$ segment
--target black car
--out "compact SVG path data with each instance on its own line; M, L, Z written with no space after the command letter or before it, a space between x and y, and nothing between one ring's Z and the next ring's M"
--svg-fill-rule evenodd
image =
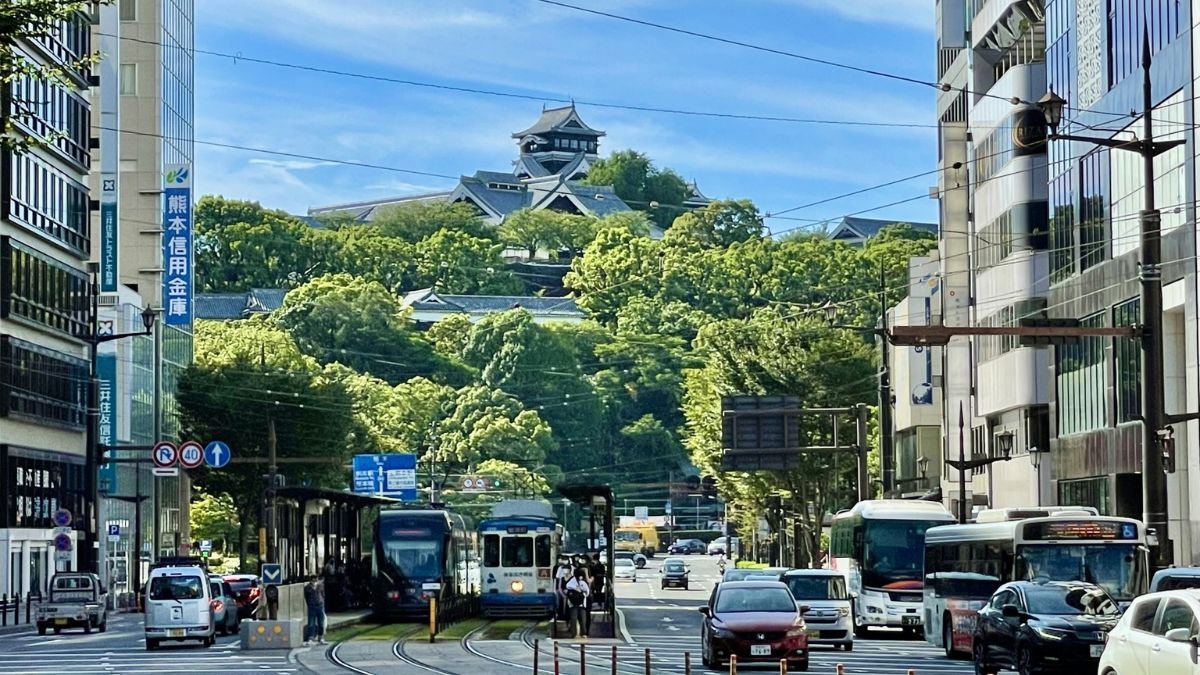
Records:
M677 540L668 547L668 554L704 554L707 549L707 545L702 541L698 539L683 539Z
M1107 634L1117 622L1119 611L1117 603L1099 586L1081 582L1035 582L1023 581L1005 584L996 590L987 604L979 610L973 640L972 651L976 675L994 674L1001 670L1016 670L1022 675L1051 672L1064 673L1096 672Z
M661 588L665 589L669 587L679 587L688 591L688 568L683 562L676 560L671 560L664 563L661 572Z

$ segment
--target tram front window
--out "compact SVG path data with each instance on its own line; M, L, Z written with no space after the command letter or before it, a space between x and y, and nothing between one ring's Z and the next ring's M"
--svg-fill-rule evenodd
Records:
M441 577L441 566L440 542L434 541L404 540L391 540L383 543L384 554L391 563L403 576L413 579L433 579Z
M536 540L536 563L538 567L550 567L552 563L551 543L551 539L549 535L539 535Z
M532 537L509 536L504 538L502 544L502 563L504 567L531 567L533 563L533 555L534 541Z

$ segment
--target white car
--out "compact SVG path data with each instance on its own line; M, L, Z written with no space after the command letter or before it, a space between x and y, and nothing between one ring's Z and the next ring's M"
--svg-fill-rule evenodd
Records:
M1135 599L1108 636L1099 664L1099 675L1194 675L1200 671L1194 659L1200 634L1200 590L1176 590L1149 594Z
M727 542L727 537L722 536L715 539L707 545L707 551L708 555L729 554Z
M622 580L637 581L637 576L636 571L637 569L632 560L623 558L614 559L614 580Z

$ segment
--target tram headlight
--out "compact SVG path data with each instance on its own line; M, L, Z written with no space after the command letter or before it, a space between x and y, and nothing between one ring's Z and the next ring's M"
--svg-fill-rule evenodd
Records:
M522 580L518 579L511 582L510 587L511 590L516 593L521 593L524 589L524 585Z

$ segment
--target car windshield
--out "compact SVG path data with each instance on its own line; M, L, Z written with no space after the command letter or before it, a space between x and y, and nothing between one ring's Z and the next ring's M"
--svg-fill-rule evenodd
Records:
M727 582L744 580L752 575L761 573L761 570L746 569L730 569L725 572L722 580Z
M1043 588L1027 588L1025 593L1029 613L1041 615L1077 615L1086 614L1104 616L1113 616L1118 610L1116 603L1104 591L1087 587L1067 588L1056 586L1048 586Z
M670 573L681 573L685 571L685 565L681 563L669 563L664 566L664 571Z
M615 534L615 539L618 541L624 541L626 542L637 541L641 539L641 535L638 531L618 530Z
M240 592L248 590L257 587L257 581L253 580L233 580L228 582L233 591Z
M1077 581L1098 585L1119 601L1130 600L1145 591L1143 556L1136 545L1114 544L1037 544L1018 547L1014 580Z
M150 600L179 600L198 599L203 597L201 579L197 576L164 576L155 578L151 581L149 595Z
M798 575L784 578L784 581L796 600L846 600L848 596L844 578L840 575Z
M796 608L793 598L784 588L732 588L722 587L718 593L716 604L716 613L762 612L795 612Z
M634 567L632 560L625 558L620 559L616 559L614 562L615 567Z
M1200 588L1200 576L1167 576L1161 578L1158 583L1155 590L1160 591L1192 589Z

